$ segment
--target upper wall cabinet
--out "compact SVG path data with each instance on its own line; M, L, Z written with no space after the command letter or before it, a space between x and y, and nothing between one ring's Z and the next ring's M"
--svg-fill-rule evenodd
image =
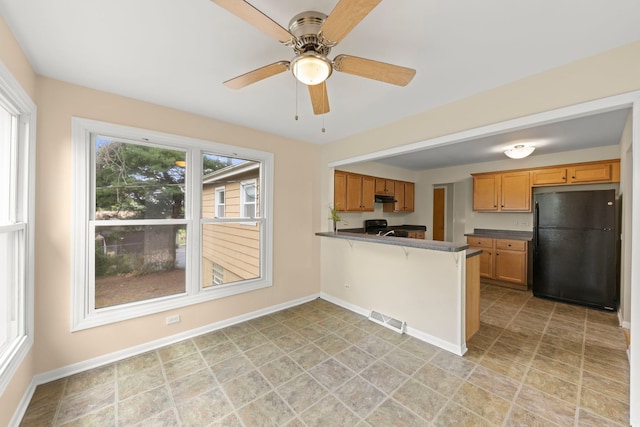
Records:
M415 200L415 184L411 182L400 181L336 170L334 173L334 205L339 211L346 212L353 212L374 211L374 201L375 195L381 195L394 196L396 203L390 202L383 204L383 212L413 212Z
M383 178L375 178L375 194L378 195L391 195L391 196L395 194L395 181L389 179Z
M394 196L397 202L393 203L385 203L383 206L383 212L414 212L415 196L415 184L411 182L395 181L394 184Z
M607 161L585 163L566 165L537 169L531 171L532 186L567 185L602 183L612 183L620 181L620 160L605 160Z
M530 211L531 194L530 173L527 171L519 171L515 172L494 173L482 174L473 174L474 187L473 198L473 209L476 211L499 212L526 212Z
M473 211L496 212L531 212L531 187L546 186L571 185L602 183L612 183L620 181L620 163L619 159L605 161L553 166L536 169L502 171L478 174L472 174L474 186L473 197Z
M340 211L353 212L374 211L374 196L375 178L370 176L350 173L339 171L335 171L334 176L334 206Z

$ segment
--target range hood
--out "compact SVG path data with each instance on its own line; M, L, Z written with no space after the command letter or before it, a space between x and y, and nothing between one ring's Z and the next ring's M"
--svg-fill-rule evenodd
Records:
M375 195L374 198L374 202L379 203L394 203L397 201L393 196L385 195Z

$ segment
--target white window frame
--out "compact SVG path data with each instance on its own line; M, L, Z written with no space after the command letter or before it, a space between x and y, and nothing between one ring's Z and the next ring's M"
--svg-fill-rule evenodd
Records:
M74 232L72 270L71 330L76 331L121 321L251 291L272 285L273 233L272 205L273 189L273 154L229 145L81 118L73 117L72 122L73 182L73 228ZM90 304L93 288L93 236L90 232L91 213L93 208L93 166L91 137L94 133L160 147L185 149L187 167L185 200L190 201L185 206L185 219L180 221L186 225L187 233L185 293L103 308L97 310ZM201 231L203 224L212 221L202 216L202 157L204 153L256 161L261 164L260 185L265 191L260 193L261 216L254 220L261 223L260 248L260 274L258 278L219 287L201 287L202 259ZM119 224L128 226L130 221L120 220ZM224 218L216 221L232 221Z
M214 193L214 218L222 218L226 217L226 190L224 186L220 186L215 188ZM219 194L222 193L224 198L224 202L219 204ZM221 216L219 214L219 208L221 207L223 211Z
M10 203L11 224L0 225L2 232L13 233L18 232L16 273L19 283L16 290L18 294L18 312L16 318L17 337L8 344L0 356L0 394L1 396L33 345L34 315L34 248L35 202L35 160L36 106L7 68L0 61L0 104L15 117L16 130L13 140L11 164L11 200L0 203Z
M258 218L260 216L257 208L259 203L257 203L259 195L258 190L257 179L250 179L241 181L240 188L240 209L241 217L246 218L253 219L257 213ZM255 189L256 197L253 203L246 203L246 187L248 187L251 186ZM254 205L254 216L245 216L245 209L247 205Z

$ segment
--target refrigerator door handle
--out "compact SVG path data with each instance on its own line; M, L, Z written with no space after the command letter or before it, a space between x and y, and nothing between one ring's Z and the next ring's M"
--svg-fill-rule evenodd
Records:
M533 234L534 232L533 238L534 252L537 252L539 243L538 238L539 234L538 230L539 224L539 205L537 201L535 202L534 211L534 221Z

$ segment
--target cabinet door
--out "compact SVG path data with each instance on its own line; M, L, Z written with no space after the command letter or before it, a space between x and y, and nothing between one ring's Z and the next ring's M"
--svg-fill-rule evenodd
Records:
M608 163L602 163L600 164L590 164L571 167L569 169L569 183L609 182L611 181L612 164Z
M526 171L524 172L503 173L501 177L501 200L500 211L531 211L531 197L530 173Z
M496 251L495 266L495 279L513 283L522 284L527 285L526 274L527 255L526 251L498 250Z
M553 184L559 185L566 184L567 180L567 168L553 168L551 169L547 169L533 170L531 173L532 186L552 185Z
M404 185L404 199L403 212L414 212L415 187L415 184L407 181Z
M478 256L480 261L480 277L483 277L491 279L494 278L494 253L492 249L483 248L483 252Z
M473 211L498 211L499 174L491 174L487 175L473 176Z
M399 181L395 181L394 186L395 192L394 196L396 200L394 204L394 212L399 212L403 211L403 209L405 202L405 189L404 182Z
M339 171L334 171L334 206L340 211L345 211L347 206L346 180L346 173Z
M394 181L389 179L381 178L375 178L375 194L384 195L394 195Z
M361 211L362 201L362 178L360 175L352 174L346 174L346 211Z
M375 181L373 177L367 176L362 176L362 182L361 186L362 190L361 197L361 211L374 211L374 199Z

